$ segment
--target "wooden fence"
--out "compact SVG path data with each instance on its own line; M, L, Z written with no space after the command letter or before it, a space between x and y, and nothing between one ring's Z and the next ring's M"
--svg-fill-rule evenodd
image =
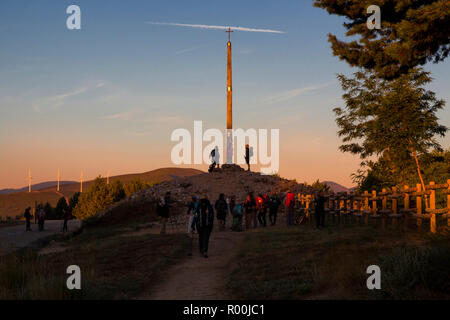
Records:
M384 228L390 221L392 225L397 225L403 222L406 228L410 219L415 219L418 226L421 226L423 220L429 220L430 232L435 233L437 229L438 215L447 220L447 224L450 228L450 178L447 183L441 184L436 184L432 182L425 186L425 190L422 190L421 184L417 184L415 188L407 185L400 189L393 187L389 190L384 189L380 192L374 191L365 191L361 194L357 192L343 192L327 195L326 212L339 221L348 217L356 218L361 222L368 224L371 219L379 219ZM314 196L299 194L297 200L305 210L307 216L314 212L313 207Z

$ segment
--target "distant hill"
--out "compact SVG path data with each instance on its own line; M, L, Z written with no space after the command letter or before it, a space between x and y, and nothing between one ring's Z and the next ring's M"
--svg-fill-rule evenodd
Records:
M34 183L31 187L32 191L36 190L40 190L53 187L57 188L57 181L48 181L50 182L46 182L35 184ZM25 187L16 189L4 189L0 190L0 194L10 194L20 192L27 192L28 190L28 186ZM77 183L74 181L60 181L60 187L65 184L70 184Z
M346 192L351 190L351 189L341 185L335 182L331 181L322 181L322 183L323 183L330 187L331 190L336 193L339 192Z
M61 196L71 197L75 193L80 191L80 182L64 181L64 183L60 183L60 193L56 191L58 182L50 181L37 184L32 186L32 192L28 194L28 187L17 189L4 189L0 196L0 218L8 216L13 217L23 214L24 210L29 206L34 207L35 202L42 203L48 202L54 207ZM120 175L110 177L111 182L119 178L123 182L128 182L135 178L139 178L144 181L149 182L161 182L195 175L203 173L203 171L190 168L162 168L142 173ZM83 189L87 190L92 184L94 180L83 182Z

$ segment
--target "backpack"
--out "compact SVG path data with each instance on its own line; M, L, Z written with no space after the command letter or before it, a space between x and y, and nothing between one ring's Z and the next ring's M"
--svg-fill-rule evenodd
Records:
M241 204L237 204L236 206L235 204L233 211L233 215L237 216L241 216L243 213L243 209Z

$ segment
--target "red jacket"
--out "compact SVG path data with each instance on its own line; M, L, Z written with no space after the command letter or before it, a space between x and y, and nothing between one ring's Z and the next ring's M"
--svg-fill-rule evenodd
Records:
M287 193L286 197L285 206L288 207L293 207L294 205L294 194L292 192L288 192L290 193Z

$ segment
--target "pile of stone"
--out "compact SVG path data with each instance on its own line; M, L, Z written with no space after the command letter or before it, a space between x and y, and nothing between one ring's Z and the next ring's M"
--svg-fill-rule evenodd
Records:
M205 193L212 202L216 200L220 193L224 193L227 197L234 196L239 200L243 201L248 193L252 191L255 195L262 194L270 194L273 192L278 193L282 198L288 189L295 193L309 193L314 192L312 188L298 183L294 180L284 179L274 175L262 175L259 173L247 171L237 165L222 165L222 168L217 168L211 173L206 173L178 179L163 182L150 188L133 195L131 200L136 201L155 201L169 191L174 202L174 209L175 213L182 213L186 212L186 205L194 195L202 197Z

